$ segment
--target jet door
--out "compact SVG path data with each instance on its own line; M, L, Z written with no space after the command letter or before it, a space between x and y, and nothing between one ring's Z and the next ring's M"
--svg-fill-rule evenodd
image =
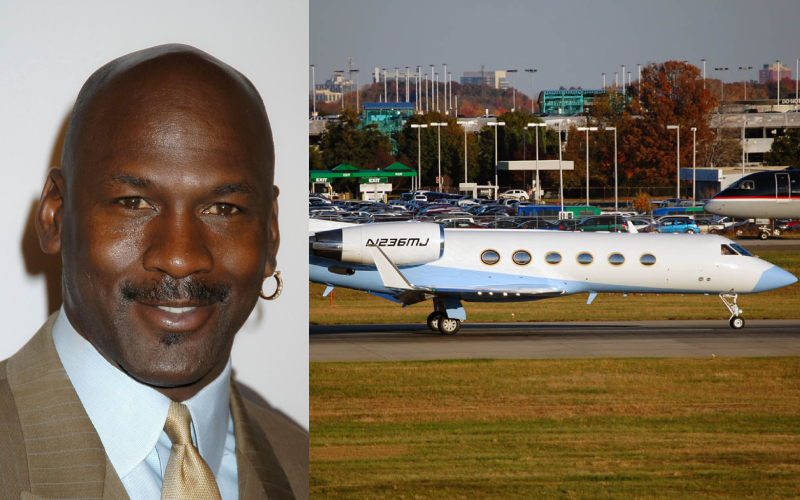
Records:
M788 203L791 198L791 192L790 175L787 173L775 173L776 191L776 203Z

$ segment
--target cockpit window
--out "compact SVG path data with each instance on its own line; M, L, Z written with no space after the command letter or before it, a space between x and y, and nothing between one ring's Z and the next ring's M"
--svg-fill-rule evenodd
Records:
M734 250L736 250L740 255L753 257L753 255L740 245L734 243L730 245L732 246Z
M721 254L724 255L738 255L738 253L730 246L726 244L722 244L724 245L721 245Z

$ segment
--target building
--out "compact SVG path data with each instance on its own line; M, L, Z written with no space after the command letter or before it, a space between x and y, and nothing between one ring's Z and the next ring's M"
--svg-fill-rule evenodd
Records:
M396 148L395 137L403 128L408 118L414 114L414 103L410 102L389 102L387 103L363 103L363 119L360 126L365 127L371 125L376 125L379 131L390 138L394 147Z
M770 82L778 81L779 75L781 80L786 79L792 79L792 70L780 63L777 62L770 65L764 64L762 69L759 72L759 83L764 84Z
M547 90L540 92L538 99L538 106L541 114L546 115L551 115L574 116L582 114L590 108L597 97L606 93L605 89L591 90Z
M318 88L315 92L315 97L317 101L328 102L333 102L340 101L342 97L342 93L332 91L326 88Z
M509 85L506 79L506 71L473 71L471 72L464 72L463 76L459 79L461 84L484 84L496 89L508 89Z

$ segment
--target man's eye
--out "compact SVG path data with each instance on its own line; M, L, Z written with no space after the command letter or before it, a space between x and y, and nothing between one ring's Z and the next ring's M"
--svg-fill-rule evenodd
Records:
M118 200L117 202L126 208L131 209L147 209L153 207L146 201L140 197L129 197Z
M225 203L216 203L202 212L207 214L227 216L235 213L240 212L239 208L233 205Z

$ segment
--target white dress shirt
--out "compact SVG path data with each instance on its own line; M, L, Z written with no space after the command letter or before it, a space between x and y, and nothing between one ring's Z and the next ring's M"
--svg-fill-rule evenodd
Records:
M74 388L99 436L111 463L119 476L131 500L151 500L160 498L163 479L171 448L171 441L163 430L170 405L170 399L154 389L140 383L109 363L93 346L75 331L62 307L53 328L53 338L57 352ZM192 398L183 402L190 410L192 421L192 438L200 454L209 466L216 479L223 500L238 500L238 482L233 425L229 403L231 363L230 358L222 374Z

